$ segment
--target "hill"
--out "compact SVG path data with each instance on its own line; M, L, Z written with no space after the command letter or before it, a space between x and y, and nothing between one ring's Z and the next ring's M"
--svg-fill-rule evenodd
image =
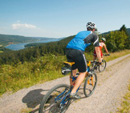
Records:
M11 44L22 43L33 42L40 41L44 41L53 40L57 38L53 38L41 37L28 37L17 35L12 35L0 34L0 44L1 46L5 46Z
M109 32L105 32L99 35L105 35L110 33L112 31L107 31ZM127 31L130 38L130 28L127 28ZM119 30L114 30L117 31Z
M23 43L34 42L39 41L37 42L43 41L48 42L57 40L57 38L53 38L43 37L29 37L17 35L12 35L0 34L0 46L6 46L10 44ZM68 37L62 39L61 37L61 42L68 42L69 41L74 37L72 36ZM32 46L39 45L42 43L37 44L39 43L36 44L34 43L30 45L26 45L29 46L31 46L34 45ZM130 28L127 28L127 31L130 38ZM110 33L110 31L106 32L99 35L105 35ZM116 29L115 31L117 31Z
M73 35L60 40L60 41L45 43L39 44L35 46L32 46L28 47L25 49L17 51L4 52L1 54L0 55L0 64L16 64L20 62L23 63L27 61L34 61L38 58L47 54L51 55L55 55L57 56L61 55L65 55L66 46L69 41L75 36ZM106 44L109 51L109 52L113 52L118 51L125 49L130 49L130 44L129 46L130 39L129 41L127 34L126 36L125 32L121 32L117 30L117 31L110 32L107 36L106 34L105 38L107 39ZM93 49L93 44L86 49L87 52L92 52L94 48ZM100 38L102 37L100 36L99 36ZM129 29L128 30L129 32Z

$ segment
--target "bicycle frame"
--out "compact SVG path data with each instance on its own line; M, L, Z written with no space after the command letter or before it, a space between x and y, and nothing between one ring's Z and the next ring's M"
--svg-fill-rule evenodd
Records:
M59 84L49 90L48 92L44 97L40 105L39 112L39 113L43 113L44 112L49 111L53 112L53 110L55 111L62 112L62 113L66 111L70 105L73 99L71 97L70 99L70 94L75 84L76 78L77 78L79 74L76 73L76 76L73 76L72 67L72 65L76 62L65 62L63 67L61 69L62 74L65 75L66 75L71 72L71 76L70 76L72 80L72 86L71 84L70 88L68 84ZM97 83L97 75L92 71L91 70L91 66L90 68L91 61L87 61L87 66L88 66L86 70L86 74L83 87L83 90L85 97L88 97L92 95ZM79 87L76 92L78 92L80 88L80 85Z
M60 98L63 94L64 96L64 92L65 93L67 89L65 89L62 93L58 95L55 99L56 102L60 100L62 100L61 103L61 105L66 103L66 102L69 100L65 101L66 97L70 94L71 90L69 90L65 96L61 98ZM68 99L69 99L69 98L68 97Z
M62 93L58 95L58 96L55 98L55 100L57 102L58 100L63 100L60 102L60 105L64 105L70 98L66 99L67 96L69 96L69 94L71 93L72 87L70 88L70 90L67 92L67 94L65 94L65 96L63 98L62 95L64 95L65 92L66 92L67 89L65 89ZM88 72L89 73L90 72L90 64L91 64L91 61L87 61L87 69L86 72ZM77 77L75 77L73 76L73 72L72 72L72 66L71 66L71 76L70 77L72 78L72 82L74 82L76 79ZM78 92L78 90L80 89L80 85L76 92ZM72 65L75 63L72 63ZM92 78L92 80L94 79ZM86 73L87 74L87 73ZM93 84L93 83L92 83ZM61 98L60 98L61 97ZM66 100L65 99L66 99Z

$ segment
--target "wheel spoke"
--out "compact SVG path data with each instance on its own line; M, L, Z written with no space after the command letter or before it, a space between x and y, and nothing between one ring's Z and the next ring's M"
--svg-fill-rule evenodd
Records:
M46 109L42 112L45 112L49 110L54 106L57 104L55 103L54 103L51 105L47 104L43 106L46 107L48 108ZM49 106L50 107L48 107L48 106ZM49 111L49 113L50 113L50 112Z
M64 84L59 84L61 85L58 85L51 89L44 97L40 105L39 112L40 113L62 113L62 111L66 111L69 103L69 99L66 99L67 92L69 91L68 88L69 90L69 86Z

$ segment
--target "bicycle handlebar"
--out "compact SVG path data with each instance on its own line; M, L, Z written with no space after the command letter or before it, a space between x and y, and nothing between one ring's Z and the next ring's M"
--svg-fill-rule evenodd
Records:
M110 56L110 54L102 54L105 56Z

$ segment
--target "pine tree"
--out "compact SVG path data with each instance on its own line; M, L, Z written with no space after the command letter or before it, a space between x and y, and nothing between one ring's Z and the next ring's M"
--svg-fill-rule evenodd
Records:
M126 28L124 24L120 29L119 31L124 31L128 37L128 33Z
M128 36L127 37L125 40L125 47L126 49L130 49L130 36L129 36L126 28L124 24L120 29L120 31L126 32L124 33Z

